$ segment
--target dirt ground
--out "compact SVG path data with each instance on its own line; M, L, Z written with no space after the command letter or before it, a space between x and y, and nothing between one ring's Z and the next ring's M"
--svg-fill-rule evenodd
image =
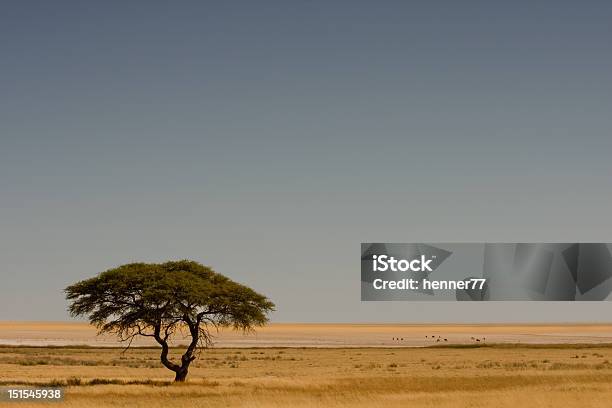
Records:
M476 343L476 339L490 343L550 344L555 343L612 343L612 325L428 325L372 324L287 324L277 323L258 329L255 334L247 335L229 330L217 333L215 342L218 347L394 347L435 345L443 342L455 344L469 344ZM96 330L86 323L62 322L12 322L0 321L0 344L11 345L87 345L99 347L120 345L113 336L96 336ZM155 343L139 340L135 345L146 345Z

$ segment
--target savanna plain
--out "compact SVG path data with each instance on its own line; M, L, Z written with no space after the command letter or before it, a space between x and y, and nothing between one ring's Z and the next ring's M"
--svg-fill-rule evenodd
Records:
M203 351L191 368L188 382L173 385L171 373L160 365L158 349L146 346L128 349L79 345L46 346L8 345L0 346L0 386L64 386L66 400L51 405L65 407L260 407L473 407L610 407L612 399L612 344L600 342L581 343L529 344L477 342L471 336L462 344L440 342L436 342L419 347L386 346L368 347L217 347ZM39 407L50 403L24 403L0 402L2 406ZM175 359L180 350L172 349Z

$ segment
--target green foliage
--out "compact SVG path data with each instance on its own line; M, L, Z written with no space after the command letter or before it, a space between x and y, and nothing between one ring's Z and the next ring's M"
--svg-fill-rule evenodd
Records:
M207 267L191 261L179 261L160 264L132 263L101 273L96 277L79 282L66 288L67 299L71 302L69 309L72 316L88 316L91 323L95 325L103 332L121 331L138 325L153 326L160 322L182 321L186 317L195 321L201 312L203 322L217 326L232 326L238 329L249 330L267 322L266 314L274 309L274 305L266 297L243 285L237 283Z

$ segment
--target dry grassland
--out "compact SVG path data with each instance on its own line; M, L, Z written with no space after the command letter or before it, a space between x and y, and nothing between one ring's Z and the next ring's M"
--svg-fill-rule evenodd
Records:
M612 345L491 345L484 346L452 346L417 348L270 348L213 349L205 351L195 363L187 383L178 385L167 383L172 377L169 371L159 366L157 349L131 349L125 353L114 348L60 347L0 347L0 384L66 384L66 401L52 406L93 408L98 407L136 407L151 408L172 406L189 407L433 407L439 408L464 407L612 407ZM24 408L45 405L25 403L3 405Z

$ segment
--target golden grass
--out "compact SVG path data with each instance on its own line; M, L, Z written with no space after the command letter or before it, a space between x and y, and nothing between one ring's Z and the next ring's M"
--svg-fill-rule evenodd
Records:
M70 382L66 389L66 400L56 407L141 407L151 408L171 406L192 407L404 407L408 406L445 408L458 407L610 407L612 399L612 347L608 345L501 346L493 345L475 348L460 348L450 345L445 347L427 348L347 348L341 349L293 348L271 349L212 349L203 353L191 370L187 384L166 384L173 377L169 371L159 366L157 349L133 349L123 354L120 349L72 348L46 348L0 347L0 384ZM40 407L41 404L19 403L20 407Z

